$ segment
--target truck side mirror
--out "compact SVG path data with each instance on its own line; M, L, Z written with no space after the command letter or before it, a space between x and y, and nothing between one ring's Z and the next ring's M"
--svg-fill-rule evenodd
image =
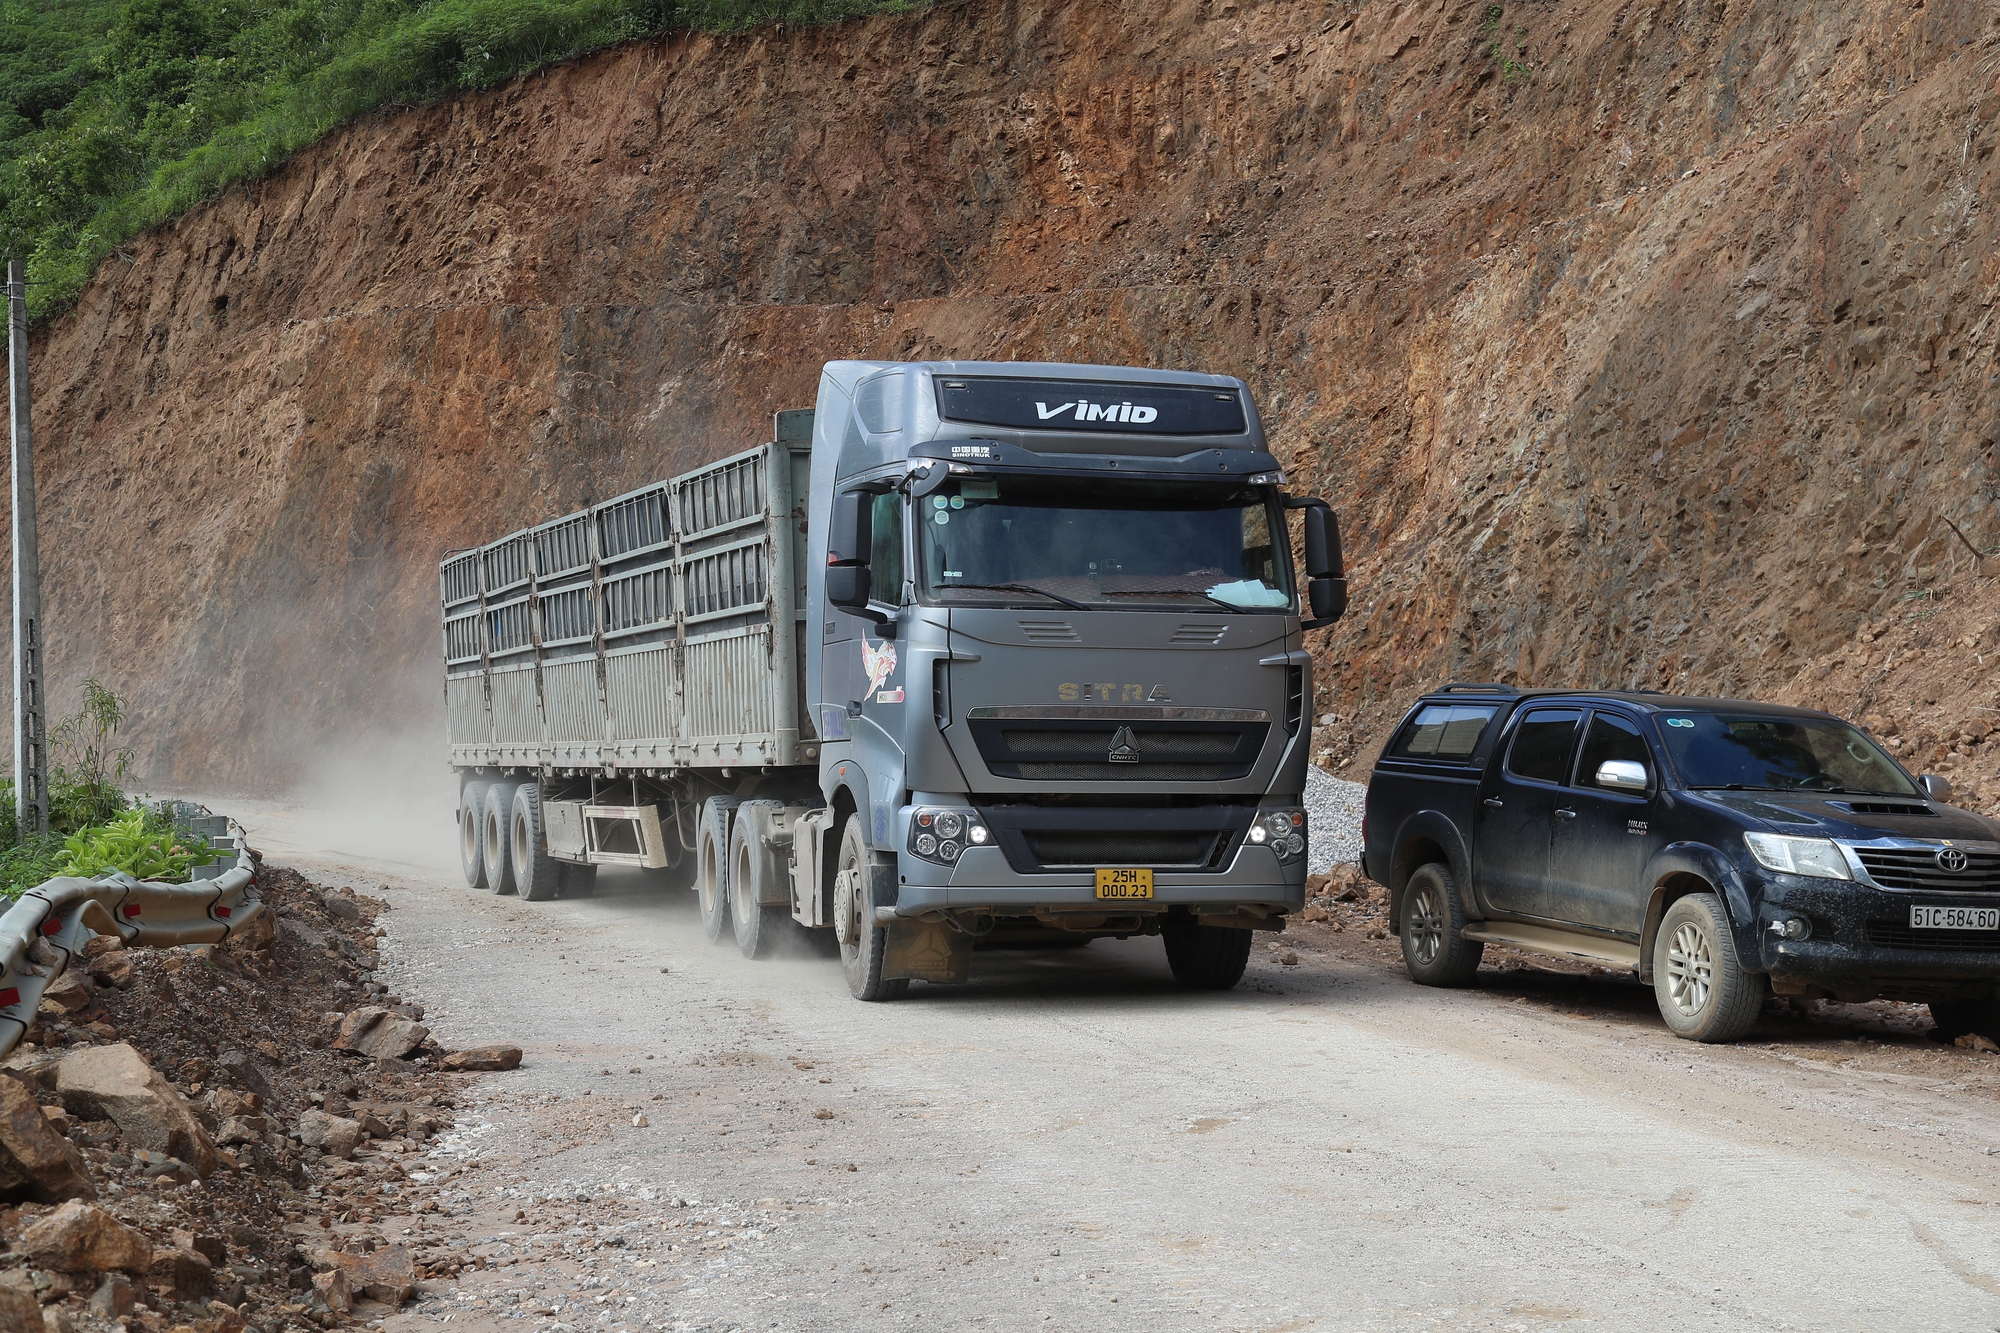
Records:
M1303 630L1331 625L1343 616L1347 607L1347 591L1340 535L1336 516L1323 500L1289 500L1288 505L1304 509L1304 548L1307 597L1311 617L1302 624Z
M825 594L829 604L858 612L865 610L869 605L872 581L869 567L864 564L829 565L825 572Z
M864 491L851 490L838 493L834 496L829 534L828 565L867 565L871 547L871 518L873 495Z

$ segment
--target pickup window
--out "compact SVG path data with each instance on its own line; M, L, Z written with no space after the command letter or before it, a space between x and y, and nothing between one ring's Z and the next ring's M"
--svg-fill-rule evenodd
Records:
M1497 706L1454 704L1430 704L1419 708L1389 752L1392 757L1432 760L1465 760L1474 753L1487 726L1497 711Z
M1528 712L1516 728L1506 766L1508 772L1516 777L1559 785L1565 782L1573 742L1581 717L1580 711L1544 709Z
M1594 714L1586 735L1574 784L1583 787L1599 787L1596 776L1602 764L1609 761L1626 761L1641 764L1650 773L1653 767L1649 750L1635 724L1615 714L1600 711Z

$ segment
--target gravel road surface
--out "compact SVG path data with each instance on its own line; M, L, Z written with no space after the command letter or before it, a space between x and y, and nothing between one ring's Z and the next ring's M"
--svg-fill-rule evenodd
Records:
M475 1329L1612 1329L1996 1329L2000 1316L2000 1058L1935 1046L1872 1009L1769 1019L1745 1045L1710 1049L1671 1039L1635 983L1528 968L1484 973L1480 988L1451 994L1411 986L1364 925L1319 924L1261 940L1242 988L1193 996L1172 987L1157 941L1104 942L1067 951L981 953L973 983L870 1006L848 999L835 961L813 953L759 964L703 942L692 897L611 875L597 898L536 905L467 890L445 865L452 829L440 822L433 854L352 846L356 820L317 835L285 808L233 802L272 856L391 901L383 974L450 1045L515 1040L528 1051L522 1070L485 1078L435 1165L460 1186L451 1215L407 1219L411 1240L485 1261L389 1321L390 1330Z

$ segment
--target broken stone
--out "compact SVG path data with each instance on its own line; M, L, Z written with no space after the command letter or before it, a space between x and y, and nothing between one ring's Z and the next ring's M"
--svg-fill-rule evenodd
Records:
M55 1087L57 1070L62 1057L58 1054L31 1048L19 1049L0 1064L0 1071L33 1088L52 1091Z
M17 1079L0 1077L0 1196L54 1203L70 1199L94 1199L96 1195L84 1160L78 1150L49 1120L31 1092Z
M324 1257L347 1275L351 1289L371 1299L394 1306L399 1305L413 1294L417 1280L413 1260L406 1247L394 1244L379 1247L368 1253L325 1252Z
M297 1131L302 1142L327 1154L344 1159L350 1156L363 1138L362 1126L356 1121L326 1114L322 1111L315 1109L304 1112L298 1120Z
M264 1100L259 1094L252 1092L241 1092L227 1088L213 1090L211 1097L217 1114L221 1116L235 1116L258 1115L262 1113Z
M334 1048L378 1059L402 1059L422 1045L429 1035L428 1029L420 1023L398 1016L379 1006L364 1006L349 1013L341 1023L338 1034L333 1043Z
M451 1071L502 1071L515 1069L521 1064L522 1052L518 1046L506 1045L487 1045L449 1053L442 1059L441 1068Z
M207 1308L208 1318L212 1321L214 1333L243 1333L247 1326L240 1312L235 1306L219 1301L211 1301Z
M37 1266L70 1273L111 1270L143 1274L153 1261L153 1248L146 1239L94 1204L71 1200L29 1226L20 1238L19 1248Z
M42 1310L43 1333L75 1333L74 1325L67 1311L59 1306L50 1306Z
M237 1048L223 1050L216 1062L219 1076L260 1100L257 1109L262 1110L262 1102L270 1098L270 1089L261 1069L252 1054Z
M261 1141L262 1133L251 1125L246 1117L224 1117L219 1124L214 1139L219 1146L227 1147Z
M337 1267L312 1277L312 1290L316 1302L336 1314L351 1313L353 1300L350 1278L344 1269Z
M43 1333L44 1327L42 1307L34 1295L10 1284L0 1286L0 1333Z
M134 1171L142 1177L150 1179L167 1178L178 1184L184 1184L195 1178L195 1174L188 1165L176 1157L150 1150L140 1149L133 1152Z
M1953 1044L1958 1047L1976 1052L1991 1053L2000 1052L2000 1045L1984 1035L1976 1033L1968 1033L1957 1038Z
M214 1144L179 1093L129 1043L74 1050L64 1057L58 1070L57 1091L66 1110L88 1119L111 1119L132 1145L169 1154L187 1163L199 1175L209 1175L217 1166Z
M91 939L85 942L79 952L80 957L86 960L92 960L105 955L123 950L126 944L121 937L114 935L94 935Z
M235 928L224 942L224 948L235 953L266 953L274 946L276 935L276 924L275 915L267 906Z
M211 1263L205 1256L189 1247L157 1250L146 1272L147 1285L177 1300L192 1300L209 1295L213 1285L213 1271Z
M65 1015L76 1014L89 1007L95 1001L95 991L90 982L76 972L67 971L52 981L43 994L40 1003L43 1012Z
M365 1113L358 1118L366 1137L373 1139L387 1139L394 1133L388 1123L372 1113Z
M336 892L328 892L322 896L322 903L328 913L339 920L350 921L358 921L360 916L359 904L352 898L343 896Z

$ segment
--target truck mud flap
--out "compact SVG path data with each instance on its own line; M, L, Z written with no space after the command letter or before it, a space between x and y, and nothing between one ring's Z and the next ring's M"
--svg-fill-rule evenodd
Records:
M882 975L884 980L913 979L937 983L963 983L969 979L972 950L971 937L938 921L898 919L886 926L886 947Z

